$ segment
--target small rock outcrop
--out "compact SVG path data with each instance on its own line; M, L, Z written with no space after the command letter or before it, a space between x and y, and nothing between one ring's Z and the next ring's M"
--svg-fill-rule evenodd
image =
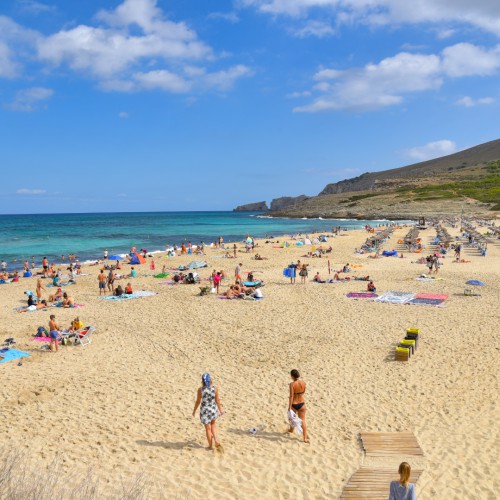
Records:
M241 205L233 209L234 212L259 212L268 211L267 203L264 201L260 201L262 202L258 202Z
M305 195L301 195L296 197L283 197L277 198L272 200L270 206L271 211L275 211L292 206L307 200L309 197Z

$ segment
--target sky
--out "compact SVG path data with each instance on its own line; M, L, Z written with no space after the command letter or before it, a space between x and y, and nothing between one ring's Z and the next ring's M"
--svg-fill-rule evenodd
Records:
M500 137L500 1L494 0L261 0L0 0L0 213L48 213L142 211L230 210L239 204L301 194L316 195L326 184L372 171L393 168L444 155Z

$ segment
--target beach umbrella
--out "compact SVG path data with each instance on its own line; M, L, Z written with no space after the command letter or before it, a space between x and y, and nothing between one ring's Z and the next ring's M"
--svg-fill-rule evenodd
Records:
M108 257L108 260L113 260L117 261L119 260L123 260L123 257L122 257L118 255L113 255Z
M480 286L487 286L484 283L478 280L470 280L466 282L467 285Z

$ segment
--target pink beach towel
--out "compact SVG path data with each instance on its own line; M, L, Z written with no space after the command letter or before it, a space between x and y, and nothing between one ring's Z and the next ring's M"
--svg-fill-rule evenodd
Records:
M415 298L420 299L428 299L447 300L449 295L443 294L421 293L420 293L418 294L417 294Z

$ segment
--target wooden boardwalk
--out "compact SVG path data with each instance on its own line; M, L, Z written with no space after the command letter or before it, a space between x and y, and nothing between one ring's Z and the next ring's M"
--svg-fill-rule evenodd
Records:
M370 432L360 434L366 456L386 456L390 455L411 456L423 456L423 452L414 434L410 432L396 432L392 433Z
M396 468L387 469L383 468L367 467L362 467L352 475L348 483L343 490L341 498L343 500L387 500L389 496L390 483L395 480L399 480L399 475ZM410 483L416 483L422 472L421 470L411 470Z

